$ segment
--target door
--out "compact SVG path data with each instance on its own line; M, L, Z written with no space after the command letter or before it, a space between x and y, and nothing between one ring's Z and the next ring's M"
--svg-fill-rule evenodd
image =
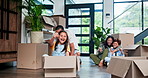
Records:
M79 49L81 53L82 56L86 55L90 55L89 54L94 52L94 46L92 38L94 37L93 31L94 29L94 4L76 4L72 5L66 5L66 9L65 13L66 19L66 28L67 28L73 32L79 40ZM84 12L85 10L85 14Z
M21 19L19 11L18 12L16 6L19 4L16 2L12 2L12 0L0 0L0 63L14 61L16 61L17 45L18 41L20 41L20 27Z

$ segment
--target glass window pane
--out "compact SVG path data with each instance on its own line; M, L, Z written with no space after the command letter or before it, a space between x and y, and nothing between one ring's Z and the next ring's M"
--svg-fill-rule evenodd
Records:
M53 5L53 3L49 0L36 0L35 2L38 4L51 5Z
M75 34L89 34L89 31L90 33L89 27L69 27L68 29Z
M114 2L118 2L127 1L140 1L138 0L114 0Z
M89 34L90 30L89 27L82 27L82 34Z
M77 34L81 34L81 27L70 27L68 28L72 33Z
M82 18L82 25L89 25L90 23L90 18Z
M99 10L100 9L101 11L102 7L102 4L95 4L95 10Z
M69 11L69 16L74 16L87 15L91 15L89 14L90 12L90 8L82 8L78 9L69 9L68 13Z
M53 15L53 11L49 9L42 9L42 15L51 16Z
M92 3L96 3L104 1L102 0L66 0L66 4L81 4Z
M89 46L82 46L82 53L89 53Z
M68 25L81 25L81 18L70 18L69 17L68 22L69 20Z
M68 21L69 24L67 25L89 25L90 23L90 18L70 18L68 19L69 23Z
M89 44L89 37L77 37L79 41L78 43L81 44Z
M115 20L115 33L134 33L134 35L135 35L139 34L142 30L142 26L141 19L142 21L141 14L141 3L139 3L137 4L129 10L127 11L122 15L116 19ZM114 9L115 7L115 17L119 15L129 8L131 6L136 3L116 3Z
M101 27L102 25L102 12L95 12L95 21L94 25L95 23L95 29L97 26Z
M144 2L144 29L147 29L148 27L148 2Z
M148 38L147 36L144 40L144 44L148 45Z

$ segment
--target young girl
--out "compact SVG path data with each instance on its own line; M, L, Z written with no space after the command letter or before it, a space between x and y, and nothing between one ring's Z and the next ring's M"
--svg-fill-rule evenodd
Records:
M52 56L69 56L69 53L70 49L68 45L69 44L68 41L68 36L66 31L60 31L59 34L59 38L55 41L57 42L52 43L52 45L49 45L53 47L54 51L52 52Z
M124 54L122 50L121 49L121 40L117 39L115 39L113 43L113 47L110 48L110 52L108 53L108 57L105 57L105 62L107 62L107 65L109 63L112 56L124 56Z

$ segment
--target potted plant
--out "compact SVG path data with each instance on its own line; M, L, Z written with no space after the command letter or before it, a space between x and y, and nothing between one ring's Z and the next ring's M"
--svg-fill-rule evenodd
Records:
M98 48L102 42L103 43L106 39L107 35L109 34L111 29L110 28L106 28L100 27L97 26L95 30L94 29L94 34L95 34L93 38L94 44L96 49L98 49Z
M38 5L33 1L35 0L26 0L20 1L22 0L17 0L15 1L19 1L23 4L17 7L21 10L24 9L24 11L22 12L25 16L25 22L27 22L29 26L30 29L31 27L31 42L34 43L42 43L43 41L43 34L42 30L43 26L41 18L42 10L42 5Z

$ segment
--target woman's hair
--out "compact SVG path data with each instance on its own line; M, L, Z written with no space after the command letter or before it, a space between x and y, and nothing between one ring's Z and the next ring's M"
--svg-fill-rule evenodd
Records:
M105 41L104 44L104 46L105 48L112 47L112 43L113 45L114 39L114 37L112 36L108 36ZM110 37L113 41L113 42L112 41L111 45L108 45L107 41Z
M118 38L113 41L116 42L120 45L121 45L121 40L119 40Z
M66 33L67 37L66 41L64 43L64 47L62 51L65 51L66 53L67 49L69 40L68 37L68 35L66 31L60 31L59 34L59 36L62 32ZM57 48L56 47L59 43L59 39L58 38L55 44L55 51Z

